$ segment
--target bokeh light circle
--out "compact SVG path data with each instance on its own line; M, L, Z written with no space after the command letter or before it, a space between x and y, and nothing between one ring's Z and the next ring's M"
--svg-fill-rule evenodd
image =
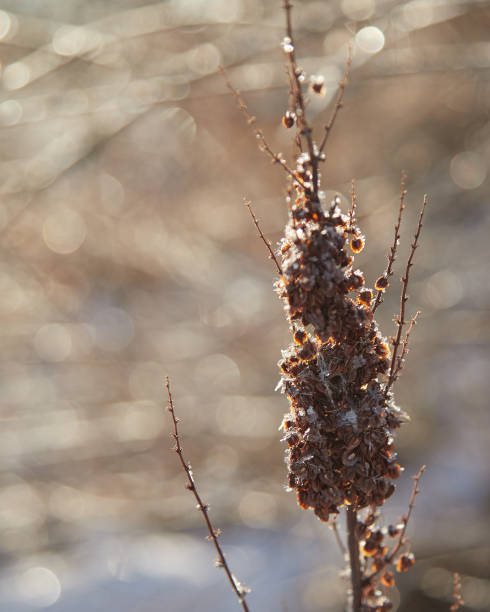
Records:
M367 26L358 31L355 37L355 42L359 49L360 49L366 53L372 54L377 53L382 50L385 44L385 38L383 32L378 28L374 26Z
M474 189L480 186L486 178L487 174L487 168L484 157L476 152L466 151L457 154L451 159L450 166L450 172L451 178L456 185L461 188L467 190Z
M53 605L60 598L61 592L61 584L59 579L53 571L45 567L32 567L23 572L16 580L16 590L19 598L32 606L36 608L45 608Z
M86 236L86 226L84 221L80 214L75 211L68 209L63 209L54 213L47 218L43 225L42 232L44 241L47 247L54 252L60 254L70 254L78 250L85 240Z

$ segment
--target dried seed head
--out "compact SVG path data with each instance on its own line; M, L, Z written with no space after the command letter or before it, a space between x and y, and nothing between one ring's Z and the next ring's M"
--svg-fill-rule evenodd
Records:
M373 298L373 293L370 289L366 289L362 291L361 292L358 297L358 302L363 305L369 307Z
M357 509L381 505L395 491L391 480L399 475L395 466L392 431L401 425L404 414L393 404L391 393L386 393L379 375L388 372L390 348L377 327L370 309L374 291L363 288L364 276L360 270L352 270L352 256L348 250L359 251L364 244L364 238L349 216L340 211L340 198L336 198L326 210L311 192L301 186L296 202L291 206L283 244L280 264L282 275L276 286L293 330L293 341L280 363L282 378L280 387L289 399L291 427L286 430L287 455L290 488L295 490L301 508L312 508L320 519L326 521L347 504ZM297 173L309 181L312 167L309 153L303 152L297 157ZM364 554L379 557L385 554L386 548L382 543L367 539Z
M377 344L375 349L380 358L385 358L389 356L391 351L389 346L386 342L382 342Z
M289 111L286 111L282 118L282 122L283 126L289 129L290 128L295 124L295 115Z
M414 565L415 561L414 555L411 553L405 553L400 555L397 561L396 566L396 570L399 572L404 572L411 568Z
M395 583L393 572L389 571L388 571L382 575L381 579L381 583L385 586L389 588L394 587Z
M294 334L294 339L297 344L302 345L305 343L308 337L307 333L303 330L297 330Z
M375 555L378 550L378 544L374 541L371 539L367 539L361 546L361 551L364 556L369 557Z
M388 528L388 534L390 537L394 537L398 536L401 532L403 528L403 525L399 524L400 525L389 525Z
M324 77L320 75L312 75L310 78L310 84L312 92L318 95L325 95L325 90Z
M390 478L395 479L399 478L402 472L403 472L403 468L398 464L397 463L393 463L388 467L387 474Z
M375 290L378 291L383 291L389 286L389 282L387 278L383 275L378 278L375 283Z
M350 242L350 247L352 251L356 254L361 252L363 249L365 244L365 240L363 236L358 236L353 238L352 238Z

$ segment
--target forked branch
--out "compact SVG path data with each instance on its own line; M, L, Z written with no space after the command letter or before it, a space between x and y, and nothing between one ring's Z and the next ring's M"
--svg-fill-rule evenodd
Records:
M395 224L394 233L394 238L393 243L390 249L390 253L388 257L388 262L387 267L383 275L379 280L384 279L383 283L384 287L378 290L372 310L373 315L382 300L382 294L389 284L389 279L393 273L393 266L396 259L397 249L400 238L400 230L402 217L405 206L404 202L407 193L405 188L406 184L406 174L402 173L401 183L400 200L397 220Z
M329 122L325 125L324 130L325 131L323 139L319 149L320 153L324 151L327 141L339 112L343 105L343 97L349 78L352 62L352 57L353 49L351 43L348 48L348 56L343 77L339 84L339 89L335 105L330 118Z
M288 167L286 161L281 153L275 153L268 143L262 130L256 127L256 118L251 115L246 104L241 95L240 91L233 86L224 67L220 66L220 70L227 86L235 98L239 108L245 117L248 123L252 128L259 143L259 149L267 154L273 162L280 165L290 177L303 186L301 179Z
M413 262L415 252L418 246L418 242L423 225L423 219L428 199L424 196L423 204L419 214L418 224L411 247L410 254L407 263L404 276L402 278L402 288L400 300L400 312L396 319L397 330L397 334L393 342L393 350L388 378L385 389L385 396L387 396L396 378L397 367L399 364L397 357L398 351L402 343L402 335L404 327L406 323L405 318L405 309L408 298L407 293L410 272Z
M364 577L362 581L363 587L372 584L373 579L383 572L386 566L394 562L396 556L404 544L407 544L406 533L407 528L415 503L415 499L420 490L418 487L420 480L427 466L423 465L415 476L413 477L414 483L406 515L402 519L402 528L397 541L390 553L385 557L383 566L379 569Z
M168 410L172 418L174 429L173 437L176 443L175 448L188 481L186 488L192 492L197 502L197 507L203 516L209 533L208 539L212 540L216 549L218 556L215 566L223 568L232 587L244 612L249 612L248 606L245 600L246 595L249 590L245 587L233 576L220 545L218 539L221 530L214 529L209 517L209 506L203 502L198 492L192 472L191 466L187 463L184 457L178 429L178 424L179 420L176 416L168 377L166 377L165 384L168 395Z

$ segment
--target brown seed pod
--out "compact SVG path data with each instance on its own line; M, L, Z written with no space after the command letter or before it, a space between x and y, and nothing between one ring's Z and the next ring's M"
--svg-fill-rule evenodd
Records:
M403 528L403 525L399 524L400 525L389 525L388 528L388 534L390 537L394 537L398 536L401 532Z
M375 350L378 355L382 358L386 358L390 353L390 348L388 344L383 342L384 343L377 344Z
M362 291L358 297L358 302L363 305L369 307L371 303L373 297L373 293L370 289L366 289Z
M396 479L399 478L403 470L403 469L399 464L395 463L392 463L388 468L387 472L387 476L392 479Z
M295 124L295 116L290 111L286 111L286 112L282 118L282 122L283 126L289 129L290 128Z
M363 250L365 243L364 237L362 236L357 236L359 237L352 238L350 242L350 246L351 250L355 253L359 253Z
M307 339L308 335L307 334L304 330L296 330L294 334L294 339L297 344L301 345L305 343Z
M325 90L324 79L321 75L316 77L312 77L311 82L311 88L312 92L318 95L325 95Z
M378 544L374 541L371 539L367 539L361 546L362 554L367 557L374 556L378 549Z
M395 581L393 573L394 572L388 571L382 575L381 579L381 583L385 586L390 588L394 586L395 585Z
M383 275L378 278L375 283L375 290L378 291L383 291L389 286L389 282L387 278Z
M398 557L396 565L396 570L399 572L404 572L411 568L414 565L415 561L414 555L411 553L404 553Z

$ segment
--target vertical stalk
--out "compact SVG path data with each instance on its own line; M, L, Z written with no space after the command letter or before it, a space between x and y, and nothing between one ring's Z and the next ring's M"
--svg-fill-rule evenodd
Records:
M347 507L346 511L347 519L348 547L351 572L352 602L352 612L361 612L361 574L359 550L359 540L357 530L357 513L355 509L351 507Z

